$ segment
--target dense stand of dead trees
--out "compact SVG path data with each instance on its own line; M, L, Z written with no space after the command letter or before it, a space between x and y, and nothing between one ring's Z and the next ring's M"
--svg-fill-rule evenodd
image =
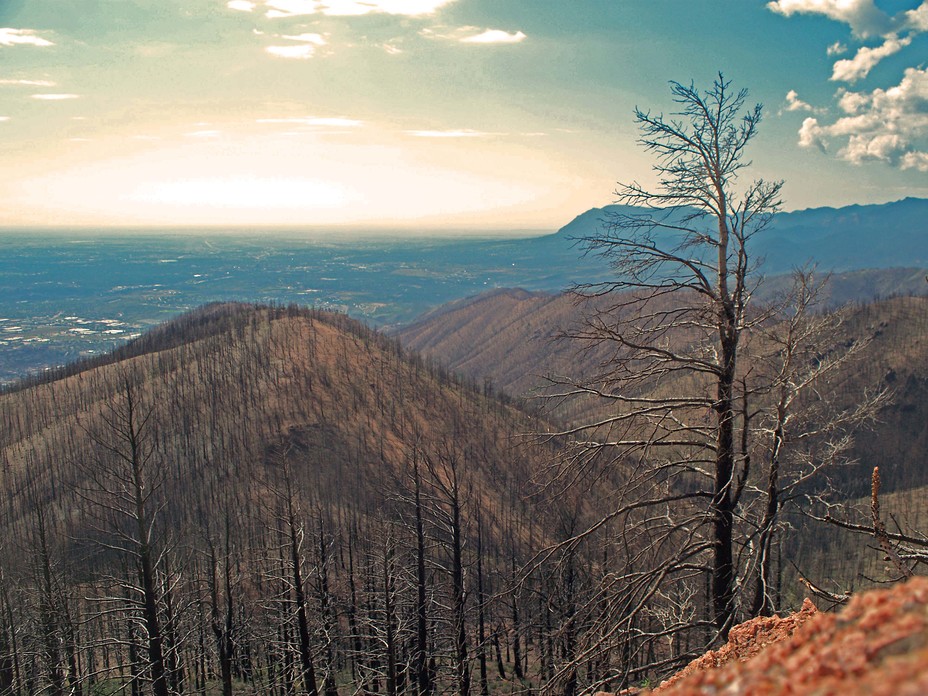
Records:
M579 652L589 616L578 609L596 582L584 550L572 551L567 572L522 573L529 557L551 540L548 529L562 501L533 501L533 475L553 450L521 442L534 423L478 386L454 382L416 357L407 359L395 344L343 318L305 310L230 307L205 313L224 328L187 326L188 342L171 339L131 358L3 395L1 478L7 492L0 515L8 535L0 560L0 694L297 694L378 693L385 694L492 693L501 688L519 690L547 683ZM585 689L589 675L577 669L569 691ZM588 513L574 498L571 516ZM595 670L617 672L604 660Z
M565 696L629 685L668 671L711 642L718 631L712 587L712 542L700 487L701 457L682 457L690 473L676 479L596 440L545 486L536 475L559 454L576 453L558 439L541 448L518 437L538 427L502 402L485 398L480 387L456 383L390 342L346 320L303 310L229 307L221 314L224 332L208 327L199 339L3 396L1 479L8 494L0 503L5 540L0 555L0 694L326 694L481 694L542 688ZM737 472L731 497L740 503L732 550L739 584L736 617L782 608L780 547L786 538L785 509L810 491L806 484L843 451L845 427L861 414L829 410L829 378L854 356L854 345L822 353L818 338L833 331L838 318L806 312L813 280L802 275L787 321L764 321L744 339L754 355L736 386ZM918 538L886 530L904 563L914 564ZM815 384L817 399L802 395L803 384ZM794 423L818 422L818 434Z
M761 121L762 107L746 105L747 91L736 91L721 75L705 93L692 85L670 83L676 111L669 116L636 109L641 145L654 156L657 185L651 190L635 182L618 187L619 207L605 219L601 232L582 239L590 252L604 256L616 270L614 280L577 287L578 301L591 309L582 322L564 333L590 350L606 354L598 373L552 380L562 388L552 398L602 403L599 416L551 434L572 441L571 451L552 471L557 485L582 484L617 470L622 481L612 509L571 533L559 547L569 572L574 551L602 534L615 534L623 541L604 548L615 555L604 568L601 605L592 634L601 633L554 677L569 694L579 665L619 650L626 658L625 680L643 675L636 663L652 670L671 669L723 639L738 621L782 609L780 546L789 531L785 515L828 484L822 473L847 463L853 434L886 404L886 390L864 391L846 407L836 398L843 376L866 347L866 339L834 345L842 316L813 311L821 286L812 269L796 271L793 288L776 302L756 303L753 296L760 280L751 240L764 232L779 209L781 182L739 180L749 163L746 151Z

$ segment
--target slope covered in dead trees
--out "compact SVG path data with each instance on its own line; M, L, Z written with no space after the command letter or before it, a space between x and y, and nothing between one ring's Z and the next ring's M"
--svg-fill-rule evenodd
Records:
M98 456L93 441L106 438L117 426L112 410L129 386L148 420L147 427L160 460L172 463L166 498L171 524L188 523L213 505L216 491L228 479L254 480L286 456L300 458L302 474L321 500L336 500L350 488L353 503L367 506L389 481L402 478L401 468L417 441L437 447L453 443L474 460L473 472L488 479L503 474L498 462L507 461L506 471L518 470L515 436L532 430L524 416L416 359L407 360L396 344L341 316L307 311L231 306L213 308L160 329L137 346L129 346L123 359L2 396L2 485L9 492L31 490L56 500L84 486L82 463ZM31 496L14 495L8 499L6 525L18 526L20 514L16 507ZM499 485L480 485L482 491L499 490Z
M606 298L587 299L581 302L569 294L553 295L515 291L497 291L454 306L403 329L397 334L404 345L473 380L488 380L500 390L546 405L546 414L570 423L586 420L596 413L597 405L577 399L545 402L543 396L559 390L551 382L602 373L612 357L606 344L593 345L560 337L582 325L583 317L606 306ZM853 495L867 495L871 466L880 465L890 489L907 489L928 484L924 475L928 445L928 319L928 297L905 296L835 309L837 331L821 348L823 355L862 340L869 343L854 364L840 375L840 394L847 405L859 400L864 392L886 387L892 395L872 429L856 440L853 458L861 463L859 469L845 469L843 477Z
M109 358L76 366L0 395L0 528L4 537L0 556L0 693L88 693L96 689L167 694L202 692L281 694L377 691L393 696L416 684L426 692L450 688L465 693L544 682L580 648L565 643L558 627L573 621L579 633L585 620L579 602L596 584L592 565L573 554L569 579L554 566L524 576L526 563L539 549L563 538L589 511L583 496L540 491L532 477L551 460L556 444L526 440L539 427L532 418L476 387L459 381L346 317L302 309L226 305L207 308L161 328Z
M714 637L698 619L706 610L699 565L674 591L650 592L686 529L667 531L660 517L640 512L641 489L624 462L591 456L580 469L559 469L567 446L562 440L525 437L551 428L498 397L482 378L463 383L389 339L341 316L297 308L220 305L205 308L150 333L110 357L73 366L0 395L0 479L7 495L0 502L0 614L0 694L124 689L128 693L352 693L498 693L530 688L571 695L599 688L619 688L668 673L704 650ZM884 379L889 365L905 385L921 366L911 353L921 342L913 332L908 343L893 338L865 363L869 375ZM915 322L923 308L914 300L896 300L894 314L868 307L858 310L873 342L900 334L896 322ZM792 603L792 573L778 558L770 568L785 577L781 607ZM519 294L505 297L514 318L539 297ZM686 499L686 480L667 490Z

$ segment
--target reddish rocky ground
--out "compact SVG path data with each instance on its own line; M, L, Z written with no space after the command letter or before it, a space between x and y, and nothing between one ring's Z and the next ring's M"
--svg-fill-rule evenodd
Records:
M652 692L662 696L745 695L827 695L920 696L928 694L928 578L914 578L887 589L867 592L855 596L841 611L834 613L818 612L808 599L799 612L783 618L757 618L732 629L728 644L699 658Z

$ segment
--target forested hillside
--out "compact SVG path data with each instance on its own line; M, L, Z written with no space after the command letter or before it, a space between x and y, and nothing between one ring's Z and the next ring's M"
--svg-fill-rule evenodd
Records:
M609 298L580 299L569 294L554 295L509 290L492 292L446 308L397 333L403 344L473 380L486 379L503 391L525 399L551 417L577 424L595 417L605 406L601 401L586 399L553 400L545 396L560 390L557 382L608 372L613 347L605 343L591 343L562 336L583 326L584 319L614 300ZM868 490L870 467L880 465L888 490L928 485L925 454L928 446L928 297L895 297L834 310L835 330L819 348L824 354L855 342L867 342L861 354L840 374L840 398L848 405L885 386L891 397L876 420L856 437L853 457L861 466L834 474L847 485L847 492L863 496Z
M600 345L584 351L581 341L548 341L553 330L576 319L579 307L568 297L503 291L436 314L427 337L471 357L465 382L442 371L437 354L425 359L344 316L293 307L211 305L160 327L113 353L21 384L0 395L0 474L6 494L2 507L0 686L4 693L306 693L505 692L541 687L561 694L626 685L669 672L716 640L705 621L703 542L646 511L651 483L641 479L636 462L604 446L577 458L577 439L555 434L563 421L605 412L585 396L536 418L496 395L494 384L532 386L540 373L597 375L609 369L609 352ZM817 360L824 364L853 345L865 350L827 391L853 400L863 384L894 393L876 423L855 438L861 464L837 476L851 485L879 462L889 488L918 485L923 467L926 299L898 298L845 310ZM848 564L840 561L848 540L837 531L810 535L783 530L774 547L777 605L794 606L802 596L789 561L821 581L845 582ZM660 488L699 521L695 478L660 479ZM752 517L745 517L739 540L745 596L752 592ZM672 592L655 590L681 548L694 555ZM763 474L744 471L744 491L754 516ZM879 561L862 561L853 568L873 572ZM660 387L671 391L694 386L680 382ZM890 510L903 499L889 495Z
M301 309L222 305L207 308L160 328L107 359L78 366L0 395L0 474L5 495L2 507L0 690L4 693L139 693L300 693L404 692L414 683L428 690L510 689L551 679L577 656L592 594L606 569L575 549L550 551L545 567L527 565L535 554L587 524L592 502L581 491L546 495L534 479L556 456L557 442L532 443L539 424L511 406L449 376L346 317ZM585 681L602 679L607 664L584 676Z

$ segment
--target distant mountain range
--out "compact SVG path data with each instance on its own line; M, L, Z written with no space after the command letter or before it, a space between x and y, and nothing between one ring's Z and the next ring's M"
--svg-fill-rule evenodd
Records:
M792 268L814 261L820 268L839 271L900 266L913 267L928 267L928 199L907 198L886 204L856 205L839 208L823 207L777 214L770 228L757 237L753 247L756 255L765 259L764 272L770 274L788 273ZM623 206L607 206L588 210L560 229L554 237L567 244L601 232L604 220L618 213L631 214L650 212L646 209Z

